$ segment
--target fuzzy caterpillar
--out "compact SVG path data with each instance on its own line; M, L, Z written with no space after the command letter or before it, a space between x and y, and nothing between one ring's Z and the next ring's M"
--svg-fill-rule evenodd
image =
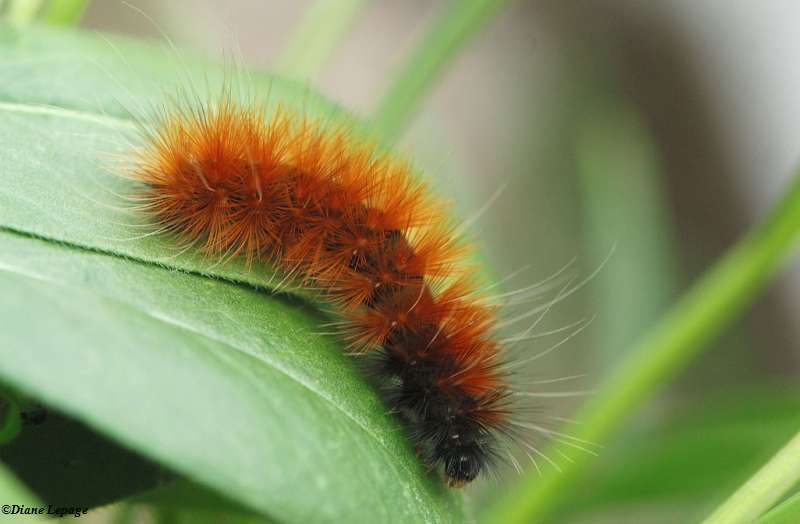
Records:
M165 109L156 124L145 131L144 146L138 149L128 175L142 183L140 208L163 228L216 257L242 256L271 264L289 281L320 291L342 317L337 329L352 351L374 353L388 405L403 416L422 461L431 469L441 467L448 485L459 486L472 481L497 457L497 432L508 432L512 396L501 367L501 344L492 337L497 326L496 307L480 299L474 272L464 260L468 246L458 237L447 205L437 199L406 163L355 137L347 127L331 127L284 110L270 111L259 101L238 101L223 92L216 100L196 106Z

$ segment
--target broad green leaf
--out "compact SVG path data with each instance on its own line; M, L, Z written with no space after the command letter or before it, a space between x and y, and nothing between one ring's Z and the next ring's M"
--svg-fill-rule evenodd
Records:
M220 264L195 253L179 253L173 239L148 235L141 218L124 210L131 183L111 174L104 164L109 154L124 153L136 134L127 112L160 101L167 86L204 75L204 69L168 51L130 41L41 29L23 32L0 26L0 243L0 380L53 406L124 445L225 496L281 522L444 522L461 520L460 497L424 472L404 433L336 340L319 334L324 319L306 302L265 292L271 277L262 267L247 268L241 263ZM271 102L301 105L305 112L327 119L348 117L334 106L293 83L257 76L251 84L268 89ZM207 72L212 84L224 73L212 69Z
M0 149L3 183L0 189L0 227L97 251L106 252L171 267L269 288L272 274L263 267L247 268L241 260L222 264L194 252L182 252L173 239L149 234L155 229L131 212L132 183L112 173L117 156L124 157L138 140L134 117L146 118L152 109L169 102L179 87L201 96L218 96L223 81L234 80L235 90L262 94L274 105L280 104L321 120L355 122L349 115L304 86L264 75L236 74L200 64L173 51L143 45L124 39L92 38L79 33L41 29L21 31L0 24L0 138L4 147Z
M0 234L0 314L7 325L0 335L0 376L7 382L44 400L138 451L246 505L284 521L325 520L373 521L448 520L448 510L437 482L428 482L402 433L385 412L384 407L334 341L315 334L320 320L308 307L229 283L11 234Z

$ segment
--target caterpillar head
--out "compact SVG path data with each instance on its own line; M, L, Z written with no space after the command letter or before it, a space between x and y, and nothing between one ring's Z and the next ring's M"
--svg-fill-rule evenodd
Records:
M461 487L473 481L488 464L492 446L491 437L482 426L469 416L455 416L436 448L436 456L442 463L446 482L449 487Z
M475 479L481 471L486 460L482 452L478 446L469 446L467 447L455 448L451 450L449 454L443 457L445 480L448 486L453 487L461 487L469 483Z

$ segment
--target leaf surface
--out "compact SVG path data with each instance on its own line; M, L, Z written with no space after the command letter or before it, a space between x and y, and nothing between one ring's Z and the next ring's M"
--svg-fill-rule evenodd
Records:
M108 166L137 140L131 113L143 117L176 86L220 82L225 73L193 62L173 51L128 40L43 29L16 30L0 25L0 255L0 379L78 419L99 432L221 494L280 522L445 522L462 520L460 497L426 474L396 420L389 414L352 359L343 355L337 340L319 334L326 319L304 301L268 293L271 275L263 267L248 268L239 261L222 264L196 253L179 251L171 238L152 234L153 228L129 210L132 183L111 173ZM304 112L325 119L350 118L332 104L294 83L254 75L251 88L268 90L271 102L302 106Z

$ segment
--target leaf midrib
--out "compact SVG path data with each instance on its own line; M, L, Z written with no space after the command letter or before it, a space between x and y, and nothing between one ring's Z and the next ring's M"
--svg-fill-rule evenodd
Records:
M158 263L148 259L124 254L109 249L72 242L22 229L15 228L0 224L0 230L16 235L23 236L78 251L114 257L162 269L176 270L189 275L240 285L257 290L261 287L249 282L186 269L178 266ZM384 449L390 451L384 442L360 420L351 413L345 410L331 398L273 362L259 359L246 351L229 342L200 331L190 326L162 316L155 315L139 306L105 293L101 293L104 297L136 310L158 321L169 324L224 345L258 360L277 370L327 402L344 414ZM90 122L110 127L120 127L135 128L136 124L133 120L53 105L40 104L27 104L0 100L0 111L24 114L49 115L57 117ZM26 272L18 268L6 265L0 262L0 271L11 272L24 277L67 286L75 286L38 274ZM82 286L89 291L97 293L94 289ZM405 472L412 473L410 469L404 466Z
M241 286L247 289L277 291L270 287L239 279L187 269L181 266L162 263L142 257L121 253L95 245L87 245L1 224L0 231L41 241L67 249L117 258L161 269L174 270L189 275ZM156 320L221 344L265 364L284 375L312 393L343 414L390 456L392 453L391 448L374 432L353 414L343 409L341 405L322 392L273 362L261 359L229 342L199 331L183 323L175 322L171 319L153 314L137 305L83 286L93 292ZM134 120L53 105L41 104L27 104L0 100L0 111L12 113L52 116L58 118L82 121L122 129L134 129L138 126ZM68 286L73 286L35 273L28 273L16 267L5 265L0 261L0 271L10 272L26 278ZM411 478L416 474L403 460L400 464L392 464L392 468L398 468ZM281 289L280 294L287 294L296 299L307 302L306 296Z
M307 301L307 297L300 293L293 292L290 287L277 288L259 283L217 274L188 269L177 265L169 264L130 254L121 253L112 249L105 249L101 246L85 244L39 233L26 229L19 228L0 223L0 230L37 239L65 247L83 251L108 255L157 267L170 269L214 280L233 283L257 290L267 290L284 295L289 295L300 300ZM68 108L56 105L40 104L27 104L0 100L0 111L20 114L45 115L93 123L100 125L122 129L126 128L132 130L136 129L140 126L135 120L82 110Z
M93 123L110 127L129 128L136 128L136 123L133 119L76 109L50 104L30 104L0 100L0 111L24 114L47 115L55 116Z

